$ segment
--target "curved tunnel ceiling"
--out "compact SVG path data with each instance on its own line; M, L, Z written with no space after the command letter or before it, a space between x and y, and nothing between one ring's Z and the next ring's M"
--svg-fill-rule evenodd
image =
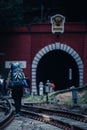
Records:
M40 61L39 62L37 68L36 74L37 76L36 75L37 79L37 85L38 85L40 81L44 82L45 85L46 81L47 80L49 79L49 80L54 82L56 86L55 90L65 89L69 87L74 84L76 86L78 86L79 82L79 74L77 65L74 59L67 53L63 51L59 50L54 50L56 51L51 51L44 55ZM69 76L69 69L73 70L72 71L72 77L70 78L72 78L70 81Z

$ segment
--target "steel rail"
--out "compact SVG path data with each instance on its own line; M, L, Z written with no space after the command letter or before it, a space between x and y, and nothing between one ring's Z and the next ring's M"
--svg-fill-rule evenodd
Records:
M1 119L3 120L0 120L0 130L3 130L8 124L9 126L9 124L14 118L14 114L11 103L9 101L7 98L2 98L3 101L1 101L5 104L2 105L2 110L3 108L6 112L5 116ZM7 104L4 103L5 101L6 103Z
M53 125L59 128L66 130L66 129L71 130L83 130L85 129L81 127L83 126L79 126L74 124L68 123L62 120L58 119L55 118L47 114L44 114L41 107L41 110L40 108L32 107L31 108L29 111L28 107L24 106L22 106L21 112L24 114L29 116L29 118L30 118L44 122L48 123L49 124ZM54 115L53 111L53 109L51 114ZM52 110L47 110L48 112ZM69 118L68 116L67 118Z

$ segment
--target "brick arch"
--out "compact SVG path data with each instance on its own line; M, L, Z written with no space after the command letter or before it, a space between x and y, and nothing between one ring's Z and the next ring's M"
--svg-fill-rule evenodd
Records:
M47 53L54 50L60 50L64 51L72 56L76 62L78 67L79 73L79 86L82 86L83 84L83 63L80 57L76 51L72 48L69 46L68 45L57 42L58 43L54 43L46 46L39 51L35 56L32 63L32 73L31 71L32 77L32 84L31 82L32 86L32 93L38 94L37 93L36 78L36 74L37 66L41 58Z

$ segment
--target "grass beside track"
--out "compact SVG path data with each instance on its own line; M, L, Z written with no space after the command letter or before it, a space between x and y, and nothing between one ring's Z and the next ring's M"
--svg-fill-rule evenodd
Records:
M60 104L64 104L71 105L72 103L72 92L69 90L64 90L62 91L57 91L54 93L53 94L49 93L48 98L50 103ZM87 86L85 87L84 87L80 89L77 90L78 94L78 104L87 104ZM29 96L25 97L27 96L24 97L25 101L30 102L45 102L46 100L46 95L40 96L30 96L32 95Z

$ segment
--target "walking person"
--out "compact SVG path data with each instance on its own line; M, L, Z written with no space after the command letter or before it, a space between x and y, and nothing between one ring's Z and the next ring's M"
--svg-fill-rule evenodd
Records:
M8 76L8 87L10 88L11 92L12 99L14 100L14 104L15 108L16 116L20 116L20 112L22 99L23 95L24 88L22 80L26 77L25 76L21 68L20 69L20 64L18 63L13 63L15 64L11 64L11 68L9 73Z
M72 97L73 105L77 104L78 97L77 90L74 85L73 87L72 85L72 87L69 88L72 90Z
M55 86L54 82L51 82L50 87L50 92L54 92Z
M48 93L50 92L50 84L51 86L50 80L47 80L45 85L45 89L46 99L47 104L49 99L48 97Z

